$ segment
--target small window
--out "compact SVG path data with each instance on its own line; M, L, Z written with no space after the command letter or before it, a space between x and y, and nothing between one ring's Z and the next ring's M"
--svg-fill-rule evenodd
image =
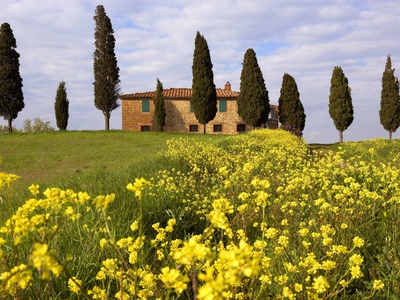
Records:
M220 99L219 102L219 112L226 112L227 110L227 103L225 99Z
M213 128L213 132L222 132L222 125L214 125Z
M142 112L150 112L150 109L149 100L142 100Z
M189 125L189 132L198 132L198 125Z
M272 108L270 112L270 117L271 119L275 119L277 117L275 116L276 114L275 115L276 112L274 108Z
M142 126L141 127L141 131L150 131L150 126L146 125Z
M237 124L237 132L245 132L246 130L246 125L244 124Z
M191 102L190 105L190 112L194 112L193 106Z

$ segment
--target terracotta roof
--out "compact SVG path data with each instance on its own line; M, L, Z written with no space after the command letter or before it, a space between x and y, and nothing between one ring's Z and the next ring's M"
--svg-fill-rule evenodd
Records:
M170 98L175 99L187 99L191 98L192 92L192 88L171 88L169 89L165 89L163 92L164 97L168 99ZM133 99L154 98L157 92L153 91L151 92L142 92L130 94L126 94L120 95L120 99L127 100ZM217 98L238 98L239 92L227 90L220 88L216 88Z

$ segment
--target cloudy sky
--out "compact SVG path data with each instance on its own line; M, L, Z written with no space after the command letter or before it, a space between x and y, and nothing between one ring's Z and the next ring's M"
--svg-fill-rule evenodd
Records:
M400 0L217 0L106 0L99 2L88 0L0 0L0 23L6 22L10 24L17 42L17 50L20 54L20 70L24 86L25 107L14 122L16 128L22 128L24 120L38 117L56 127L54 112L54 100L59 81L65 80L70 104L69 130L101 130L105 127L102 113L93 106L93 71L94 14L97 4L103 4L115 30L116 46L115 50L120 68L121 93L143 92L155 90L157 77L161 80L165 88L176 87L191 87L192 76L191 71L195 36L197 31L204 35L208 43L213 64L214 80L217 87L223 87L226 81L230 82L233 90L240 91L240 76L244 54L249 47L254 49L263 74L272 104L278 103L283 74L288 73L295 78L307 116L304 137L308 143L328 143L338 141L338 133L328 113L328 102L331 76L334 66L341 66L352 89L352 96L355 113L353 123L344 133L344 141L355 141L388 136L379 121L381 81L387 55L391 54L393 66L400 72ZM112 112L110 125L111 129L121 129L121 107ZM6 120L0 119L0 125L6 125ZM393 138L399 138L400 133L395 133Z

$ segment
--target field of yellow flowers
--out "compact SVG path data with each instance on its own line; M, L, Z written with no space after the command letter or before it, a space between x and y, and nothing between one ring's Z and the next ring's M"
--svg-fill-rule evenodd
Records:
M169 141L165 159L177 168L162 170L154 178L137 178L127 182L126 189L131 192L131 199L118 199L114 194L90 195L86 192L51 188L42 191L40 186L33 184L28 188L32 196L14 212L6 202L12 198L12 184L19 176L0 172L0 203L9 216L4 224L0 224L0 299L281 299L396 299L400 292L400 248L398 244L400 229L399 144L395 141L373 140L368 142L343 144L336 152L311 151L302 140L282 130L255 130L248 134L233 136L219 146L177 138ZM110 207L126 209L125 200L130 202L131 218L119 218L118 210L110 214ZM148 211L149 202L162 207L163 211L157 214ZM387 159L382 159L383 150ZM116 229L118 225L126 230Z

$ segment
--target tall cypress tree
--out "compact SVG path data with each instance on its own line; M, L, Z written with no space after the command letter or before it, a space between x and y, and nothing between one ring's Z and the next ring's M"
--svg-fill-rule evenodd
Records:
M213 65L211 61L210 53L207 42L203 35L202 36L198 31L195 40L195 46L193 58L192 72L193 76L192 81L192 95L190 101L196 118L203 126L203 133L206 133L206 124L210 121L214 119L217 111L217 99L213 73L212 69Z
M241 72L240 93L237 100L238 108L238 113L245 123L254 127L264 126L266 124L270 110L269 98L264 79L256 57L254 50L250 48L246 52L244 56L243 66Z
M394 76L395 69L392 68L392 64L390 54L387 58L385 69L383 73L382 79L382 83L381 100L380 104L381 108L379 112L380 117L380 121L386 131L387 130L389 133L389 139L392 139L392 133L395 132L400 125L400 110L399 87L399 83L398 78Z
M160 132L164 131L165 121L166 115L164 98L163 93L163 84L159 81L161 80L157 79L156 96L155 94L154 105L154 111L156 127L156 130Z
M119 70L116 57L114 50L115 46L115 42L114 33L110 19L108 18L102 5L98 5L94 16L95 24L95 36L94 66L94 99L95 107L103 112L105 119L105 129L109 131L109 121L112 111L118 107L119 107L118 98L120 89L119 86Z
M341 67L336 66L333 71L331 81L330 93L329 100L329 113L333 121L336 128L339 132L339 139L342 144L343 140L343 132L350 126L353 121L354 117L354 112L352 102L351 93L351 89L348 84L348 80L345 75Z
M17 47L13 32L9 24L7 23L3 23L0 28L0 116L4 117L5 120L8 120L8 129L9 133L12 133L12 121L17 118L18 114L24 107L24 99L22 89L22 79L19 70L19 53L14 49Z
M67 96L66 88L65 83L64 81L61 81L57 90L55 100L55 112L57 127L61 130L65 130L67 129L69 114L69 102Z
M300 97L295 79L289 74L285 73L283 77L282 86L280 92L280 97L278 101L279 116L279 120L282 125L289 125L293 129L303 131L305 126L306 116Z

